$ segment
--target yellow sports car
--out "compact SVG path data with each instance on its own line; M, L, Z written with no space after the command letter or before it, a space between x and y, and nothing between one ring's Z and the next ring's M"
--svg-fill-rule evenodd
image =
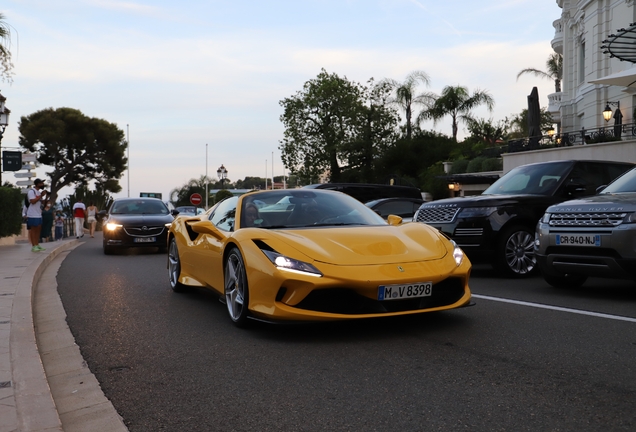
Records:
M388 222L357 200L343 193L325 190L287 189L249 193L238 197L228 198L201 215L176 217L168 233L168 260L169 280L173 291L181 291L187 286L203 287L216 291L226 303L230 318L239 326L244 326L249 318L270 321L309 321L355 319L412 314L450 309L469 305L472 299L468 283L471 265L461 249L438 230L421 223L401 223L399 216L389 216Z

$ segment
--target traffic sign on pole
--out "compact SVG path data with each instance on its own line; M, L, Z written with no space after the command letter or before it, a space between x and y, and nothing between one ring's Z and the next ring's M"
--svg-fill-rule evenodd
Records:
M15 172L13 175L17 178L27 178L34 177L37 175L33 172Z
M16 181L16 185L19 186L28 186L33 185L33 180L29 179L30 180L26 180Z
M197 205L201 204L202 200L202 196L198 193L193 193L190 197L190 201L192 205Z

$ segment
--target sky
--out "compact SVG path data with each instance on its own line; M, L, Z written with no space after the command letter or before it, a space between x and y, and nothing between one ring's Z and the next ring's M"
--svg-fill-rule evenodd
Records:
M299 92L305 82L316 77L322 69L361 83L389 78L402 82L411 71L420 70L430 75L430 86L419 89L439 94L446 85L460 85L489 92L495 100L495 110L477 109L475 116L498 121L524 110L532 87L537 86L542 106L548 106L547 95L555 91L553 82L526 74L517 80L518 71L530 67L544 70L555 32L552 24L562 13L555 0L179 0L1 0L0 9L12 30L11 45L15 74L13 83L0 83L0 91L12 113L1 144L4 151L18 148L20 118L46 108L70 107L117 125L128 137L130 164L120 181L123 190L113 196L139 196L139 192L160 192L167 198L172 190L207 173L216 179L216 171L223 163L232 182L248 176L283 176L279 146L283 136L280 101ZM421 128L451 135L450 118L422 124ZM18 181L11 172L3 172L2 181ZM35 172L44 177L51 167L41 166ZM74 192L72 188L64 188L59 198ZM467 134L462 124L459 137Z

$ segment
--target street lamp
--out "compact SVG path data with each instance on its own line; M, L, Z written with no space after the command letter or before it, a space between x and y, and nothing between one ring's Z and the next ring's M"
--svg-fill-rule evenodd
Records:
M602 113L603 117L607 123L613 116L613 112L611 108L610 109L610 105L617 106L617 111L621 110L620 109L620 101L615 102L611 102L607 101L606 106L603 112Z
M9 117L10 111L5 105L6 98L0 94L0 157L2 154L1 147L1 143L4 133L9 121ZM0 187L2 184L2 179L1 174L2 170L0 166Z
M217 171L217 174L220 181L222 185L222 189L224 189L224 183L227 177L228 172L224 165L222 164Z

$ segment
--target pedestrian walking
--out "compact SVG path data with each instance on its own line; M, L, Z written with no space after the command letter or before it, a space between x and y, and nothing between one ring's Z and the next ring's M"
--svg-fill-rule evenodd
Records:
M32 246L32 251L35 252L44 251L45 249L40 246L39 243L42 226L42 202L49 193L44 189L44 181L38 178L35 178L34 185L27 193L27 200L29 204L26 214L27 220L27 227L29 239Z
M87 222L89 226L90 237L93 238L96 227L97 221L96 217L98 210L98 209L94 204L92 201L87 209Z
M42 214L42 227L40 237L41 242L48 242L52 240L52 231L54 219L53 213L53 209L51 207L51 203L47 202L44 207Z
M80 239L79 238L84 236L84 224L86 213L86 207L81 198L80 197L73 206L73 214L75 222L75 230L76 238Z
M64 219L62 216L61 212L58 211L55 218L55 241L62 240L63 236L64 223Z

